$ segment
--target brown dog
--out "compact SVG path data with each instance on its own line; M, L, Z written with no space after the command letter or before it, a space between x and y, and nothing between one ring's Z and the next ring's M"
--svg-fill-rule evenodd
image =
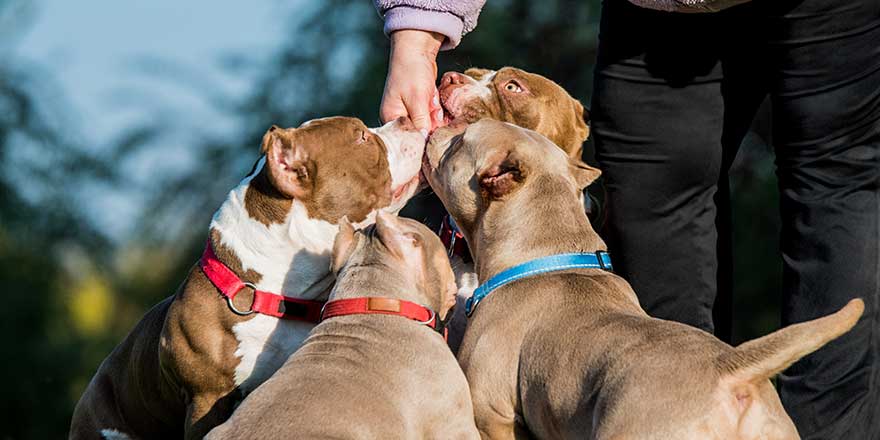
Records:
M338 117L310 121L295 129L270 128L263 139L262 158L254 172L233 189L210 223L209 245L199 265L193 268L176 293L150 310L120 345L103 362L75 408L70 433L70 438L200 438L228 417L239 400L274 373L299 346L314 324L334 278L330 270L331 250L340 218L346 216L364 226L373 222L377 211L397 212L416 191L424 139L406 118L369 130L359 119ZM231 300L224 298L218 273L234 280Z
M362 234L343 222L334 249L333 265L338 280L325 310L325 316L331 316L315 328L303 345L276 374L248 397L227 422L213 430L206 438L214 439L348 438L353 439L478 439L467 383L455 359L439 333L425 324L437 323L454 304L456 288L451 268L439 239L424 226L414 221L380 213L374 228ZM407 316L388 316L404 311L405 304L424 313ZM356 314L337 313L359 301L363 301Z
M533 130L549 138L572 158L581 159L582 145L589 135L589 112L560 86L548 78L512 67L505 67L498 70L471 68L462 73L448 71L443 75L439 88L441 104L445 111L445 124L456 124L472 123L484 118L507 122ZM471 295L477 284L472 265L466 262L458 255L452 255L451 260L459 287L458 302L450 328L449 343L456 353L467 325L467 320L464 311L464 303ZM441 236L451 237L454 232L443 230Z
M470 384L477 426L485 439L546 438L721 440L769 440L798 439L798 434L768 379L802 357L849 330L860 318L865 304L856 298L834 315L788 327L735 348L696 328L646 316L626 280L601 269L570 269L527 278L504 285L483 300L472 314L458 357ZM544 256L573 252L593 252L606 249L581 209L579 192L601 172L569 158L549 140L531 130L484 119L466 128L454 127L437 130L429 143L422 171L465 235L482 282L510 267Z
M548 78L513 67L504 67L496 71L477 68L468 69L464 73L447 72L443 75L439 88L440 98L447 124L454 122L472 123L484 118L507 122L541 133L561 148L571 157L581 159L582 143L589 137L589 113L580 102L573 98L560 86Z

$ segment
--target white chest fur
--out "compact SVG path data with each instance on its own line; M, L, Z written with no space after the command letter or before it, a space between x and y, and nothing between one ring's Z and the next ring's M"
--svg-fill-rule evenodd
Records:
M325 300L325 294L333 280L329 273L332 246L339 227L326 221L309 218L306 208L296 200L283 223L266 225L251 217L245 208L245 195L252 177L258 174L265 165L264 157L250 176L246 178L232 191L212 220L211 227L221 233L222 244L233 251L240 260L244 270L252 269L263 275L256 285L258 289L301 299ZM235 370L234 381L246 395L272 375L303 342L314 325L303 322L284 320L264 315L256 316L233 327L233 332L239 343L235 355L241 359ZM401 195L383 210L396 214L416 191L419 171L424 147L424 139L417 131L405 132L391 122L373 131L386 142L389 167L392 178L392 190L409 185ZM355 228L361 228L373 223L377 212L373 211Z
M292 353L296 351L302 344L315 324L281 319L265 315L255 315L252 319L234 326L233 330L236 338L239 342L235 355L241 359L235 370L234 381L246 395L266 380L280 368Z
M212 220L211 228L220 232L222 244L232 250L239 259L245 271L251 268L262 275L256 285L258 289L304 299L318 299L331 281L328 276L332 244L338 230L337 226L324 221L309 218L304 207L296 201L283 223L266 225L251 217L245 207L244 200L250 178L246 178L237 188L233 189ZM314 325L309 323L280 319L264 315L254 315L251 319L233 326L233 332L239 344L235 354L241 360L236 368L234 380L244 393L250 392L274 373L302 343Z

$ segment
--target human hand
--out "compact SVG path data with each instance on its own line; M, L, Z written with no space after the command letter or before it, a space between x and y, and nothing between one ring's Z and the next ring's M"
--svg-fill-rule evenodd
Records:
M436 85L437 70L436 57L445 38L442 34L417 30L399 30L391 34L391 51L387 76L380 109L380 119L384 123L402 116L408 116L414 124L425 136L444 120Z

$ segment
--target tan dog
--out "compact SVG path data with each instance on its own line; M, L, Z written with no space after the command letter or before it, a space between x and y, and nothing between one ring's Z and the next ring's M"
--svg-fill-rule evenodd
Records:
M580 102L573 98L560 86L548 78L513 67L505 67L498 70L471 68L462 73L448 71L443 75L439 89L441 104L445 111L445 124L472 123L484 118L507 122L533 130L549 138L572 158L581 159L582 145L589 135L589 113ZM477 284L472 264L466 263L456 254L451 259L459 288L458 305L454 310L455 315L451 322L449 339L451 348L456 353L467 325L464 303L471 295Z
M477 426L484 438L724 440L769 440L798 439L796 430L768 379L805 355L852 328L862 313L865 304L856 298L834 315L788 327L733 349L708 333L682 324L651 318L641 309L630 286L622 278L600 269L574 269L521 279L499 288L479 303L471 318L458 356L471 387ZM536 258L570 252L592 252L606 249L581 209L579 192L601 172L569 158L550 141L534 132L492 120L483 120L469 126L462 135L460 126L437 130L429 143L423 172L463 232L475 258L477 272L482 282L503 270Z
M441 334L424 324L435 313L431 311L427 318L364 314L335 316L317 325L303 345L277 373L246 399L229 420L208 434L209 439L343 438L356 439L478 439L466 380ZM382 213L374 226L365 233L355 233L351 226L343 224L334 247L333 265L338 281L327 304L325 316L337 305L368 298L372 311L400 309L404 300L436 311L441 319L454 304L456 288L451 268L439 239L422 224Z
M416 191L424 138L405 118L372 130L355 118L334 118L312 120L295 129L270 128L263 139L262 158L254 172L233 189L210 223L209 242L217 263L246 284L228 304L216 283L197 265L175 294L151 309L120 345L103 362L76 407L70 431L70 438L199 438L228 418L237 402L266 379L298 348L315 323L260 313L241 316L257 307L255 289L301 300L325 300L334 278L330 270L331 250L340 218L347 216L363 226L372 223L378 210L397 212ZM296 317L301 303L285 301L268 306L266 310ZM320 302L313 302L302 317L320 316Z

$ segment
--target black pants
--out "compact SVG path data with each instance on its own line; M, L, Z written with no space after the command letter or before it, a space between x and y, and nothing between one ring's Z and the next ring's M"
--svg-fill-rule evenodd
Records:
M834 312L856 295L866 300L865 316L851 332L797 363L779 378L782 401L805 439L880 439L880 320L878 314L880 263L880 54L880 0L760 0L716 14L672 14L640 9L623 0L604 0L592 109L592 125L599 163L604 172L608 209L604 233L614 259L615 269L630 281L647 311L657 317L678 320L713 332L713 305L717 296L729 295L731 267L727 171L760 103L769 95L772 103L772 126L781 204L781 250L783 265L783 324L796 323ZM723 325L729 310L714 321Z

